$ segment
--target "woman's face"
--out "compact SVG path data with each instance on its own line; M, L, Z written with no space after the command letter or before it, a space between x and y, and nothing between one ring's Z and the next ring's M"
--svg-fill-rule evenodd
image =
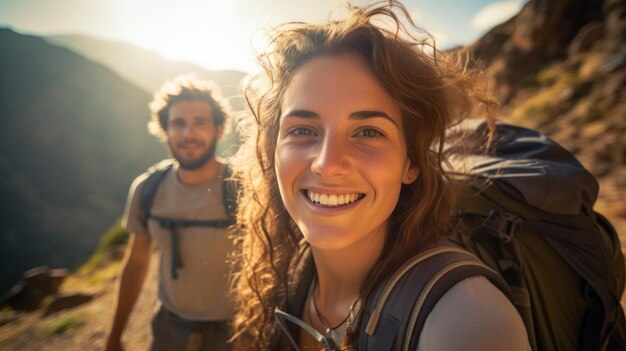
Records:
M340 249L354 246L365 241L384 243L388 219L397 204L402 183L412 183L419 172L408 160L401 116L396 104L369 70L364 60L353 53L337 56L322 56L311 60L298 69L286 89L282 100L279 132L275 154L275 166L280 193L286 208L311 245L319 249Z

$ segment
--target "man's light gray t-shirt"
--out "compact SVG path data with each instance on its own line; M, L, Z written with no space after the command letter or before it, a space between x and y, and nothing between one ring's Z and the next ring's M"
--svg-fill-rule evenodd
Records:
M231 319L233 311L232 302L228 296L228 275L229 269L226 260L233 247L226 228L195 227L177 228L179 244L183 267L178 269L178 279L172 279L171 273L172 257L171 234L169 230L161 227L159 223L152 219L148 219L148 229L144 226L139 217L139 194L146 178L145 174L136 178L131 186L123 222L128 231L137 235L149 235L156 244L160 254L159 271L159 297L166 308L180 317L188 320L201 321L210 321ZM228 218L223 205L223 164L217 176L208 182L192 186L183 184L177 176L178 165L176 164L165 175L158 187L150 213L155 216L170 218L196 220L220 220Z

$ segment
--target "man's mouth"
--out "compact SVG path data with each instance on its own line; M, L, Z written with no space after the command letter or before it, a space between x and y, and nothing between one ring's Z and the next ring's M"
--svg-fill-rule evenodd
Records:
M319 205L327 207L338 207L347 205L359 201L366 195L362 193L351 193L333 194L329 194L321 193L310 190L304 189L303 191L308 199L313 203Z
M179 148L182 149L188 149L186 150L192 149L196 149L201 147L202 145L198 143L187 143L185 144L179 145Z

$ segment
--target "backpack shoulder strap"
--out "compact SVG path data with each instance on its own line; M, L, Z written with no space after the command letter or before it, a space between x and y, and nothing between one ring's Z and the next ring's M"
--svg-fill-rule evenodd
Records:
M376 291L366 304L361 316L358 340L360 350L389 350L416 349L418 340L427 317L441 297L453 286L462 280L474 276L485 276L509 298L511 294L504 280L493 270L485 265L477 258L465 250L449 242L438 244L423 251L405 264L383 285Z
M237 198L239 189L239 185L237 181L232 178L233 172L232 168L228 165L224 168L223 177L223 192L222 190L224 208L230 222L230 224L234 224L235 220L236 213L237 207Z
M146 172L147 176L143 184L139 194L139 209L140 211L139 216L144 226L147 226L147 221L150 215L150 210L152 207L154 199L160 183L163 179L166 173L173 167L174 161L173 159L166 159L151 166Z
M225 228L234 224L237 205L237 198L238 186L237 182L232 179L232 169L227 166L222 173L223 180L222 202L228 218L216 220L190 220L186 219L152 216L150 212L156 193L161 182L168 171L172 168L174 161L171 159L167 159L156 164L150 167L146 173L147 177L143 184L139 194L140 198L139 202L140 212L140 216L143 224L147 225L148 218L152 218L158 221L162 227L189 227L193 226L200 227L206 227Z

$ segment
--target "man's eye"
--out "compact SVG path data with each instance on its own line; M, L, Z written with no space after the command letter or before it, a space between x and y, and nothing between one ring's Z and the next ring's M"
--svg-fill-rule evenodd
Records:
M356 136L371 137L380 137L384 136L384 134L375 129L369 128L365 128L360 130L356 133Z
M303 127L295 127L287 131L287 136L293 137L314 136L316 135L315 130L314 132L311 128Z
M169 124L173 127L176 128L183 128L185 125L185 123L181 121L173 121Z

